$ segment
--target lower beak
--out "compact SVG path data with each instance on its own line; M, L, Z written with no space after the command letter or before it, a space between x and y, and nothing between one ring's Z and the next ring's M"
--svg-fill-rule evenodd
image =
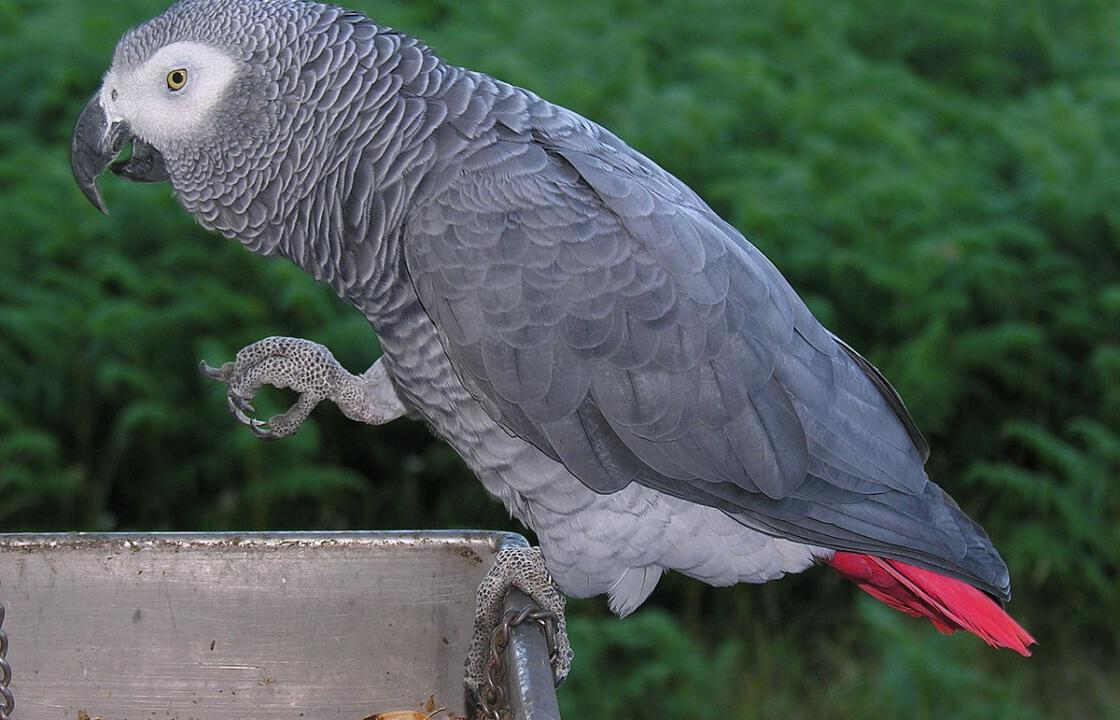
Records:
M95 181L98 175L108 168L118 175L135 181L148 182L160 182L168 179L162 156L149 144L135 138L126 122L122 121L109 122L98 92L91 98L78 118L71 140L71 166L76 182L87 199L104 214L108 212ZM133 142L132 154L128 159L112 162L129 141Z

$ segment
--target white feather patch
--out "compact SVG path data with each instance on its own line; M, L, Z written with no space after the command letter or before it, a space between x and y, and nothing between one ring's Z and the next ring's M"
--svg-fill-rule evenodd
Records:
M608 591L609 604L612 611L620 617L625 617L637 609L649 596L655 588L662 573L662 568L657 566L649 565L644 567L632 568L625 571Z
M133 133L159 149L163 144L182 140L213 127L208 119L237 73L237 62L223 51L205 44L184 41L171 44L160 49L141 65L133 68L112 68L105 77L101 91L101 102L111 120L123 120L129 123ZM181 69L187 72L187 83L179 90L170 90L167 81L168 73Z

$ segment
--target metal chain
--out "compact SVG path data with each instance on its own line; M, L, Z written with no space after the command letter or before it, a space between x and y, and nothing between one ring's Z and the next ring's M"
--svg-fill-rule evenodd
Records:
M9 687L12 679L12 670L7 658L7 654L9 646L9 639L3 628L3 623L5 616L5 607L0 601L0 720L11 720L15 705L15 700L12 692Z
M508 720L512 717L507 704L504 682L506 673L505 652L512 628L527 622L535 622L540 625L545 635L551 665L554 671L559 658L556 640L556 629L560 620L556 613L529 605L519 611L508 611L501 622L495 628L491 638L489 654L480 695L480 716L486 720Z

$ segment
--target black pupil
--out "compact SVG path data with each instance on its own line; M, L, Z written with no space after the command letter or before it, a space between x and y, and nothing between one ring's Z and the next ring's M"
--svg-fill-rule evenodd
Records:
M172 73L172 83L175 85L181 85L184 81L184 77L182 72L177 71Z

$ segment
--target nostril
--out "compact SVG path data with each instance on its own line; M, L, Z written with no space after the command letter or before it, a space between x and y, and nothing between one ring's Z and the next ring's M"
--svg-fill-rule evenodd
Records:
M116 90L115 88L111 90L111 100L115 102L117 99L118 95L117 88Z

